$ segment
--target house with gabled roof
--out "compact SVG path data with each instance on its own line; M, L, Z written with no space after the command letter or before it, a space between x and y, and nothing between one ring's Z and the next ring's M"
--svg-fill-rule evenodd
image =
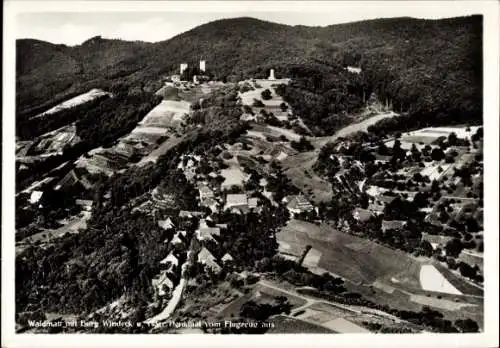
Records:
M203 185L198 189L199 193L200 199L202 202L207 199L210 198L214 198L214 193L212 189L206 185Z
M355 219L361 222L364 222L369 220L373 215L371 211L365 209L359 208L355 208L352 213L352 214L354 218Z
M170 217L169 217L165 220L159 220L158 222L158 226L166 230L170 229L175 228L175 226L172 221Z
M211 240L217 242L214 238L214 236L220 236L220 228L218 227L209 227L207 224L205 219L201 219L199 223L199 227L197 231L196 232L196 236L199 241L204 240Z
M173 245L183 244L184 243L183 240L180 239L179 235L174 235L174 236L170 242Z
M312 211L315 207L302 195L297 195L293 196L288 196L283 199L283 200L287 205L287 209L293 214L300 214L300 213Z
M226 197L226 203L224 209L239 208L244 207L248 207L248 199L246 194L228 194Z
M174 286L173 282L172 281L169 277L167 269L160 272L160 273L157 277L153 278L152 283L153 288L154 288L156 293L160 296L165 296L169 294L172 290Z
M382 227L381 227L383 232L390 230L395 230L397 231L403 229L407 222L403 220L383 220L382 223Z
M214 213L218 211L220 206L219 202L217 201L213 198L205 198L205 199L201 201L201 205L208 208Z
M188 218L197 217L205 215L205 213L204 212L194 211L189 211L181 210L179 213L179 217L182 218Z
M170 269L174 266L178 266L179 262L177 258L173 254L173 252L170 252L164 259L160 261L160 264L163 265L170 265Z
M226 253L221 259L221 260L223 263L230 262L234 261L233 257L228 253Z
M196 231L197 239L201 241L202 240L211 240L216 241L213 236L220 236L220 228L216 227L204 227L200 228Z
M198 254L197 258L198 262L205 265L210 268L215 272L220 272L222 268L217 264L216 259L208 249L204 247L202 247L202 248Z
M369 204L368 208L366 209L373 213L379 215L383 213L385 208L385 205L376 201L374 202Z

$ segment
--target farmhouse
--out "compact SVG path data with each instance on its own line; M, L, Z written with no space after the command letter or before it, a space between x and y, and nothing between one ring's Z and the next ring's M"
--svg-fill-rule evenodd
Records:
M216 259L210 252L209 250L204 247L203 247L198 254L197 258L199 263L201 263L205 265L211 269L215 272L219 272L221 271L221 267L217 264Z
M165 265L168 266L168 270L171 270L174 266L178 266L179 261L178 260L173 254L174 253L170 252L167 257L166 257L162 260L160 262L161 265Z
M365 209L359 208L355 208L353 211L353 217L357 220L361 222L364 222L369 220L373 215L370 211Z
M31 204L34 204L38 202L41 198L43 194L43 191L41 191L35 190L31 192L31 195L29 200Z
M215 199L211 198L207 198L202 201L201 200L201 205L205 207L208 207L212 212L213 213L217 212L219 209L220 204Z
M303 195L298 195L294 196L288 196L282 199L287 205L287 209L293 214L299 214L305 212L311 211L315 208L314 207Z
M222 260L224 264L225 263L230 262L234 260L232 256L228 253L227 253L221 258L221 262Z
M170 243L173 245L182 244L184 244L184 239L186 236L187 235L186 231L177 231L173 237Z
M247 195L245 194L228 194L226 198L226 204L224 208L224 209L237 208L243 208L248 207L248 202Z

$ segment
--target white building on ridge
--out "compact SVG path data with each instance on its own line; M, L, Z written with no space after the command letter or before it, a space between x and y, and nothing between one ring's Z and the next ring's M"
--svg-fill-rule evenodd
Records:
M183 72L187 69L188 65L187 63L181 63L180 66L180 74L181 76Z

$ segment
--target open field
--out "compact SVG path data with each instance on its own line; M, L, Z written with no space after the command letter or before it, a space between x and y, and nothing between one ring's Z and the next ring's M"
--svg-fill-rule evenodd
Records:
M179 125L185 114L189 112L190 104L184 101L163 101L148 113L130 133L120 138L116 144L110 148L104 149L100 147L89 152L89 156L81 156L76 162L77 167L82 167L86 169L91 173L104 173L109 176L118 170L126 168L130 162L130 158L135 155L144 156L139 163L139 165L149 162L154 162L160 156L178 143L183 138L178 138L174 136L164 139L171 134L170 128ZM163 143L159 143L163 139Z
M303 306L307 302L301 298L294 296L274 288L272 288L261 283L258 283L253 290L253 296L254 298L274 300L274 298L278 296L282 296L287 297L288 301L292 306L293 309ZM259 293L259 296L256 294Z
M343 318L339 318L323 323L322 325L336 332L341 333L369 333L369 330L366 329L347 320Z
M310 245L315 249L322 253L317 267L309 267L312 272L321 274L329 271L332 275L343 277L348 291L359 293L367 299L379 304L402 310L420 311L424 304L443 311L447 317L454 320L466 317L470 317L482 324L482 290L475 287L440 264L424 258L416 259L400 251L391 249L368 240L339 232L325 225L317 226L303 221L291 220L277 235L280 252L300 257L306 245ZM421 266L433 265L451 285L460 292L454 293L445 293L441 288L430 291L422 289L420 282Z
M322 253L318 266L355 282L371 284L379 278L390 283L390 278L394 278L399 281L398 285L419 288L418 280L419 263L402 253L360 238L339 232L326 225L319 226L299 220L292 220L276 235L279 243L285 242L290 246L288 253L299 256L306 245L310 245L315 249Z
M224 188L229 188L234 185L239 186L243 186L247 179L247 175L238 167L240 166L231 166L231 167L224 169L222 169L220 175L225 179L221 186Z
M253 107L255 114L259 114L262 109L269 113L273 113L279 120L283 121L288 119L288 111L281 111L280 104L284 102L281 96L277 95L273 87L280 84L288 84L290 79L270 80L264 80L260 79L255 82L259 87L249 91L243 93L239 93L243 105L247 105L252 106L254 99L261 100L265 106L263 107ZM261 94L265 89L269 89L271 91L272 99L267 100L263 100ZM250 81L247 81L252 85L254 84Z
M311 294L309 287L289 288L290 284L270 282L266 280L260 283L284 292L304 299L307 303L300 307L294 309L288 316L294 319L298 319L314 325L318 325L336 332L348 333L351 332L369 332L363 327L363 322L379 323L393 327L400 327L409 324L383 311L362 306L339 304L314 296L314 289ZM417 332L420 329L416 328Z
M473 266L477 265L481 271L483 270L484 262L483 257L483 253L476 252L476 251L467 250L463 250L460 254L459 256L459 260L463 261Z
M326 225L319 226L299 220L291 220L277 235L277 240L280 246L279 251L293 256L300 257L306 245L310 245L316 250L315 255L321 254L317 267L342 277L354 284L372 285L386 294L396 294L397 289L414 294L425 294L431 292L448 292L452 295L467 295L482 296L481 289L475 287L440 265L436 264L437 273L430 274L428 270L434 268L432 261L415 259L404 253L375 243L371 241L337 231ZM436 284L434 275L442 274ZM455 287L456 292L449 292ZM430 289L429 284L436 285Z
M63 149L67 146L73 146L79 143L82 140L76 134L76 128L74 123L46 133L31 141L16 142L16 160L23 163L33 163L43 158L62 154Z
M158 89L155 93L155 94L161 96L165 100L180 100L179 94L179 90L177 87L166 85L165 85Z
M304 152L293 156L289 156L282 161L284 173L290 178L291 182L301 190L307 198L316 203L324 201L330 201L333 193L332 192L331 184L317 176L314 172L312 168L317 158L317 153L313 151L311 152Z
M427 166L419 173L423 176L428 176L431 181L436 180L440 180L446 173L451 166L451 164L441 163L437 163L439 164L435 164ZM443 171L439 172L439 168L443 169L441 170Z
M311 248L306 255L303 261L303 265L310 267L317 267L320 260L322 256L322 252L317 250L318 249Z
M373 288L347 282L346 285L349 291L360 293L365 298L380 305L384 305L401 310L420 311L424 305L429 306L444 313L447 319L452 320L460 319L468 317L478 322L481 327L483 319L482 317L483 305L482 299L478 298L447 294L421 291L414 294L396 289L393 292L389 293L374 286Z
M246 302L251 300L260 303L266 303L273 302L277 296L283 296L287 298L289 303L292 305L292 310L302 306L307 303L304 299L265 285L266 284L257 283L251 290L249 293L238 297L217 311L217 317L223 318L238 317L240 312L241 306Z
M439 292L443 292L451 294L461 295L462 293L457 289L449 282L444 277L433 265L422 265L420 271L420 282L423 289L426 290Z
M33 118L37 118L52 114L62 110L74 107L78 105L83 104L97 98L105 95L109 95L109 93L99 89L92 89L90 91L65 101L42 113L33 117Z
M45 243L50 242L51 240L62 236L67 233L78 233L80 229L85 229L87 226L87 221L90 217L90 213L84 213L83 216L76 216L72 218L64 225L56 229L50 230L45 230L25 238L20 243L38 243L36 242Z
M276 127L274 126L269 126L268 124L267 128L279 134L279 135L283 135L289 139L290 140L299 141L301 137L301 136L290 129Z
M179 98L190 103L196 102L200 100L204 96L225 86L230 86L233 84L229 83L215 82L208 83L204 83L196 86L191 87L188 89L179 89Z
M482 288L476 285L471 284L470 282L463 279L455 274L454 272L458 273L458 271L452 271L445 266L439 263L435 263L434 265L436 268L446 279L449 282L457 289L464 294L474 296L481 298L484 293Z
M409 151L412 149L413 145L420 151L427 145L423 143L419 143L407 141L400 140L400 147L404 150ZM383 143L389 148L393 148L394 144L395 144L395 140L389 140ZM435 148L439 146L435 145L431 145L430 144L431 148Z
M203 83L203 84L190 87L187 89L181 87L177 87L169 85L165 85L155 92L156 95L162 96L164 100L178 101L182 100L191 103L197 101L205 95L226 85L222 83Z
M179 126L190 111L190 103L183 101L162 100L162 102L149 112L132 132L135 136L145 134L146 136L149 134L163 136L169 134L169 128L174 128Z
M282 128L268 125L264 125L253 123L252 122L252 126L251 130L247 131L247 134L256 137L265 139L268 136L279 138L282 134L290 141L294 140L295 141L300 141L301 136L290 129Z
M389 112L376 115L366 119L360 122L352 124L343 128L338 131L333 135L329 136L312 138L311 141L314 146L318 149L322 147L328 143L333 141L341 137L345 137L350 135L359 131L367 131L368 127L374 124L383 119L390 117L398 116L399 115L393 112Z

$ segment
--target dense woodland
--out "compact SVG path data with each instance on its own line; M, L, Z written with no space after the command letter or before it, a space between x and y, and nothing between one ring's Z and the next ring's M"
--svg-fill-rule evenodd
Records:
M160 158L155 164L142 167L133 167L121 174L108 178L101 178L95 187L94 198L95 202L89 227L82 233L75 235L66 235L60 242L46 249L34 247L29 248L16 258L17 275L16 284L18 291L17 301L18 311L29 310L35 301L42 310L75 313L93 310L124 294L132 294L139 311L152 296L151 279L157 272L158 263L165 255L165 233L156 225L151 217L140 213L131 213L129 204L133 199L145 194L157 186L173 195L177 211L183 209L188 210L197 209L197 192L181 172L177 172L177 165L181 155L189 152L202 153L220 143L236 139L245 129L245 125L239 124L237 115L231 118L232 113L230 108L219 116L224 118L226 127L209 126L190 132L183 141ZM108 200L103 197L108 191L110 195ZM67 295L70 288L71 296ZM263 226L257 226L263 231ZM96 138L89 137L90 141ZM85 133L81 135L85 139Z
M364 86L364 82L359 75L347 72L342 66L328 67L317 65L303 65L299 66L291 66L287 69L286 76L292 78L292 82L288 85L279 85L276 89L277 94L281 95L291 106L295 115L300 116L304 122L314 134L319 136L333 133L340 128L348 124L352 119L349 115L356 112L363 106L365 101L372 91L372 86Z

